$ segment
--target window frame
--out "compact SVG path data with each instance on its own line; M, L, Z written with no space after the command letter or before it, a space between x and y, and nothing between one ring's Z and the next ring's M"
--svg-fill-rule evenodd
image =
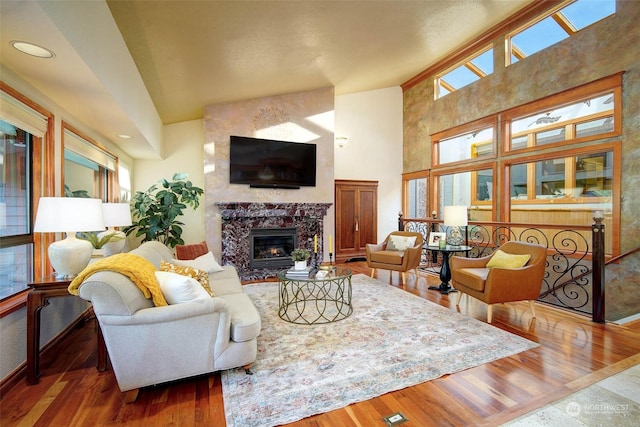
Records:
M55 240L53 233L33 233L33 229L39 198L54 195L55 182L54 163L55 144L54 139L54 114L11 87L3 81L0 81L0 90L10 97L18 101L46 118L46 131L42 137L32 135L31 162L30 226L28 235L24 235L18 240L11 240L7 246L18 246L24 244L33 244L33 263L31 267L31 280L35 277L42 277L52 272L46 253L48 246ZM29 288L25 289L0 299L0 318L5 316L24 306Z
M431 162L432 168L445 167L454 167L458 165L465 164L471 161L485 161L488 159L496 158L497 151L496 146L498 138L497 132L498 128L498 115L493 115L481 119L439 132L435 133L431 135ZM471 154L468 159L464 159L457 161L439 164L439 157L442 141L473 132L473 131L485 129L493 127L493 135L491 143L492 148L491 153L478 157L473 157Z
M575 88L534 101L499 113L502 124L502 134L501 155L519 153L526 153L543 149L549 149L609 138L622 136L622 72L608 76ZM538 114L556 108L572 104L604 94L613 92L614 100L614 109L613 113L614 123L612 131L600 134L568 139L544 145L534 145L530 140L527 147L512 149L511 144L512 140L511 129L511 122L530 115ZM541 128L537 128L528 135L539 133ZM575 119L576 125L585 118ZM549 128L555 128L559 125L555 124Z

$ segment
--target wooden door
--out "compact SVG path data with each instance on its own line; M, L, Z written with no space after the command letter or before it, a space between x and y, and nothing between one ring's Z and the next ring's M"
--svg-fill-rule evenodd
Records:
M336 237L335 246L335 262L343 262L353 259L365 258L366 243L377 243L377 181L365 181L335 180L335 207L336 211L335 232Z

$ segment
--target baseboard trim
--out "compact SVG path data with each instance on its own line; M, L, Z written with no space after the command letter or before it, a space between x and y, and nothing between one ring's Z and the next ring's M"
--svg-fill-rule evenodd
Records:
M90 306L65 328L57 334L40 349L41 359L48 353L52 351L70 334L72 330L78 327L92 317L93 317L93 310ZM0 381L0 398L4 397L19 381L26 380L26 360L25 360L8 375Z

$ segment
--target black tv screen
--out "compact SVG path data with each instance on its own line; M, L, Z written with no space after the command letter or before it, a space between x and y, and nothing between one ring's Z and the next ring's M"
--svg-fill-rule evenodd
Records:
M299 143L235 136L230 136L230 184L247 184L253 187L264 188L298 188L302 186L316 186L316 145L308 143Z

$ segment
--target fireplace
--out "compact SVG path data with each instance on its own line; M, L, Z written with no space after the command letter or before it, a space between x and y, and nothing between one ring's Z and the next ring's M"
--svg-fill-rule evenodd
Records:
M331 203L273 203L251 202L216 202L215 206L219 209L221 220L221 260L223 265L235 265L241 280L256 280L274 276L280 270L284 269L293 264L289 254L295 248L301 248L313 252L314 247L313 243L315 234L322 240L323 232L323 219ZM283 247L282 251L288 254L284 257L274 257L262 261L268 264L261 267L254 266L251 259L256 247L251 234L264 229L277 230L294 230L295 236L290 250ZM324 259L322 250L323 246L321 241L316 255L319 260ZM275 262L283 262L279 265L269 264Z
M296 228L255 228L250 230L250 250L249 267L253 269L260 268L288 267L293 265L290 254L297 246L297 232Z

